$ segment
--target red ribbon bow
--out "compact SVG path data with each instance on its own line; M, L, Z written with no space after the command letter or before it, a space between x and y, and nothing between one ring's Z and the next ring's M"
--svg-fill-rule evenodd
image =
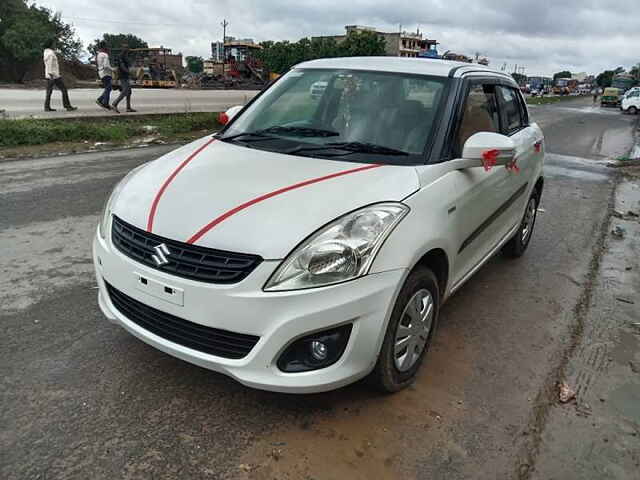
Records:
M520 171L520 170L516 163L516 162L515 158L513 161L509 163L505 166L507 170L513 171L515 173L519 173Z
M490 171L492 167L496 165L497 161L500 151L496 149L491 149L493 150L488 150L482 153L483 158L482 163L485 171Z

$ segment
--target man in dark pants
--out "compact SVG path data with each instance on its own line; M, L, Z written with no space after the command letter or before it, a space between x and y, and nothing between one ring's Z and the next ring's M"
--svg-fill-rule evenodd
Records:
M129 49L127 45L123 45L121 54L119 58L118 70L121 90L121 92L117 99L113 102L112 107L116 113L120 113L117 107L120 102L123 98L126 98L126 112L136 112L131 106L131 97L132 91L130 83L130 62L128 57Z
M62 95L64 108L68 111L73 111L78 109L75 107L71 106L67 89L61 77L57 57L53 49L54 45L54 40L50 40L45 43L45 47L43 57L45 68L45 77L47 81L46 94L44 110L48 112L54 111L56 110L51 108L51 96L54 85L61 91Z
M98 53L96 57L96 63L99 77L102 83L104 89L102 95L95 101L99 106L107 110L111 108L109 104L111 89L112 91L112 75L113 70L110 64L109 57L104 42L100 42L98 49Z

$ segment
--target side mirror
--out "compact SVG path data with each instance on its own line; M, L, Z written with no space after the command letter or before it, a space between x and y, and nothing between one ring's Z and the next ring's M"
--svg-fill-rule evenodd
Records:
M243 106L234 106L230 108L225 112L221 112L218 117L218 122L223 125L225 125L238 114L239 111L242 110Z
M513 164L515 156L516 146L512 139L504 135L491 132L478 132L467 139L463 147L462 155L462 159L454 160L456 170L477 167L484 167L488 169L493 166L502 165L507 166Z

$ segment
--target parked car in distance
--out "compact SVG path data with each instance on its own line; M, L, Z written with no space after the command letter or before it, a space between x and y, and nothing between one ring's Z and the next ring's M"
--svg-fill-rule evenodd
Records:
M621 96L621 90L617 88L613 87L605 88L601 97L601 106L617 106L620 104Z
M378 388L392 393L412 383L431 345L442 304L498 251L509 257L521 257L530 243L543 188L544 141L542 131L530 118L524 98L510 75L476 64L389 57L319 59L299 64L246 104L228 109L225 128L139 167L125 176L107 200L92 246L100 306L106 317L143 341L171 355L224 374L250 387L282 392L305 393L335 389L367 376ZM314 97L310 88L326 83Z
M640 110L640 88L633 89L627 92L622 99L620 108L623 112L633 114L637 114Z

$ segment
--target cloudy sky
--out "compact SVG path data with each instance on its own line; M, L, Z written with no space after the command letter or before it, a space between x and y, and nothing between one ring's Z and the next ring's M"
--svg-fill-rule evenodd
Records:
M227 35L258 40L296 40L305 36L342 34L346 24L369 25L387 31L420 29L427 37L438 39L441 53L446 50L472 55L478 52L490 59L492 67L501 68L505 62L512 72L514 65L525 66L527 75L548 74L565 69L575 72L595 73L622 65L627 69L640 61L640 38L638 0L361 0L110 0L106 2L88 2L84 0L35 0L40 4L59 12L67 22L73 23L85 46L103 33L135 33L153 46L163 45L186 55L210 56L210 42L222 38L221 21L226 18L229 24Z

